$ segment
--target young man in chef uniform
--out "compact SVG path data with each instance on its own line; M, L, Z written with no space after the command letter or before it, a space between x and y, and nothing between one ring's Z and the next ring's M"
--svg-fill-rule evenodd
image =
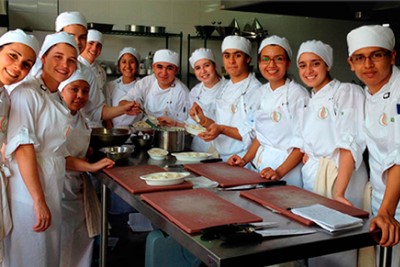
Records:
M400 245L398 245L400 238L400 208L399 204L400 196L400 109L400 71L395 65L396 50L394 50L395 42L394 32L389 28L378 25L362 26L351 31L347 36L347 40L349 56L348 61L352 70L365 85L366 100L365 105L365 117L366 141L369 154L370 178L372 189L372 213L375 217L371 220L370 231L380 229L383 233L378 244L385 247L393 246L392 261L392 266L400 266Z
M189 91L185 84L179 80L176 76L179 70L179 56L176 52L166 49L162 49L155 52L152 66L153 74L145 77L140 80L129 90L125 96L121 98L119 105L124 104L128 101L133 101L141 106L145 110L147 114L159 118L165 116L169 117L175 121L182 123L186 120L189 108Z
M261 84L256 78L254 74L250 72L249 66L251 59L251 42L246 38L239 36L227 36L224 40L221 48L223 56L223 62L225 69L229 75L230 79L221 89L221 93L216 100L216 108L215 121L205 116L199 105L194 104L190 111L191 118L196 119L196 113L199 118L201 125L207 128L207 132L202 133L197 136L208 142L213 140L213 146L225 162L231 156L235 154L243 157L251 144L251 126L254 119L255 111L259 108L261 91Z

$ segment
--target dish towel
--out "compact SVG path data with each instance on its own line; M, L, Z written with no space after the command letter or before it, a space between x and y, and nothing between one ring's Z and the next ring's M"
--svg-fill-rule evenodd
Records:
M358 267L375 267L376 257L375 246L372 246L368 247L362 248L358 250ZM368 182L365 187L364 194L363 209L367 211L371 214L371 198L372 190L370 182Z
M338 171L335 162L328 158L322 157L319 160L319 164L317 172L317 176L314 183L314 192L329 198L332 199L333 194L332 193L333 186L336 180L338 173Z
M100 234L101 222L101 212L100 203L98 198L94 187L88 176L82 173L83 187L83 194L84 208L86 223L88 234L90 238L94 237Z
M0 205L1 209L0 214L0 266L3 261L3 241L4 239L12 229L12 220L11 216L7 197L7 192L8 178L10 175L10 171L4 164L0 166Z

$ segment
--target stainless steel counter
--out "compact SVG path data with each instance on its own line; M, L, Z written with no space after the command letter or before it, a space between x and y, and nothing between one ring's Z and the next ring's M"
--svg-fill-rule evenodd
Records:
M102 267L106 266L107 238L106 234L107 224L107 196L110 189L144 215L150 219L152 223L171 236L179 243L209 266L244 266L250 262L254 263L254 266L262 266L322 255L369 246L376 244L369 232L369 220L366 220L363 227L352 231L335 234L331 234L317 227L318 232L310 235L306 235L276 238L269 238L259 244L250 244L231 247L223 247L220 240L206 241L201 240L199 234L191 235L186 233L151 206L141 200L140 195L133 195L112 179L100 171L96 176L100 179L103 185L102 198L102 216L101 257L100 262ZM261 217L266 221L279 222L281 228L291 228L298 229L307 227L280 215L269 211L261 206L244 198L240 197L238 191L220 191L216 189L211 190L221 197ZM162 166L168 165L181 164L184 162L177 162L172 156L163 161L150 160L145 150L134 154L120 166L150 164ZM179 166L172 170L180 170Z

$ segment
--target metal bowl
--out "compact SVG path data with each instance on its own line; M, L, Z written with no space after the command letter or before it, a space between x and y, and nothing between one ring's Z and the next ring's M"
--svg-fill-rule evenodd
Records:
M91 138L90 143L91 147L99 149L99 148L103 147L120 146L124 144L129 137L131 132L130 129L124 128L114 128L110 129L104 128L93 128L91 134Z
M227 36L232 35L236 33L237 33L237 28L236 28L232 26L217 26L216 29L220 36L224 37Z
M207 37L211 36L215 29L215 26L207 25L196 25L195 28L198 35L199 36L205 38L209 38Z
M135 146L135 147L142 148L150 147L153 144L154 140L154 131L144 132L138 131L130 136L130 139Z
M98 150L103 153L106 154L107 158L114 160L112 161L117 161L119 160L128 158L134 151L134 148L130 146L114 146L110 147L104 147Z

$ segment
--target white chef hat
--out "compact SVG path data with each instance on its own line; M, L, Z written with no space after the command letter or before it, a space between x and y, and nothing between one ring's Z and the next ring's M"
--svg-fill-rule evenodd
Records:
M157 51L156 51L153 58L153 63L160 62L167 62L173 64L178 67L179 67L179 55L175 52L171 50L167 49L162 49Z
M119 55L117 61L118 62L124 54L128 54L127 53L132 55L136 58L137 62L140 62L140 55L135 48L131 47L126 47L122 49L119 53Z
M362 26L355 29L348 33L347 38L348 49L349 57L357 50L366 47L381 47L391 51L395 45L395 37L393 32L391 28L378 25L370 25L366 26Z
M285 37L280 37L276 35L272 35L272 36L266 38L262 41L258 51L259 55L260 54L264 47L268 46L269 45L277 45L282 47L286 52L290 60L292 57L292 51L290 45L288 41Z
M310 41L303 42L300 46L297 56L296 63L297 61L297 66L299 66L298 62L300 57L302 53L310 52L315 54L322 58L323 60L327 65L329 69L332 67L333 63L333 50L331 46L322 42L318 40L308 40Z
M93 41L96 42L103 44L103 35L100 31L93 29L89 29L91 30L88 30L87 38L87 42Z
M28 46L33 49L36 55L38 54L39 48L39 43L37 39L32 35L29 35L20 29L15 29L17 30L12 30L7 32L0 37L0 46L2 46L8 44L18 42L16 43L21 43Z
M77 81L81 80L86 81L89 85L89 81L87 75L83 75L85 74L79 69L78 69L73 72L73 73L70 77L59 84L58 89L61 93L65 87L69 84L75 81Z
M189 61L193 69L196 62L201 59L206 59L210 60L215 63L214 55L211 49L205 48L199 48L194 51L189 59Z
M247 39L246 38L241 36L232 35L224 38L224 39L221 46L222 54L225 50L230 49L236 49L241 51L250 56L251 52L251 42Z
M39 53L39 58L40 58L53 46L59 43L66 43L70 45L75 48L77 52L77 57L80 53L78 47L75 40L73 36L65 32L57 32L59 33L50 34L46 36Z
M64 12L58 15L56 19L55 24L56 32L58 32L62 30L65 26L76 24L81 25L87 28L87 22L84 16L79 12L75 11L70 11L72 12Z

